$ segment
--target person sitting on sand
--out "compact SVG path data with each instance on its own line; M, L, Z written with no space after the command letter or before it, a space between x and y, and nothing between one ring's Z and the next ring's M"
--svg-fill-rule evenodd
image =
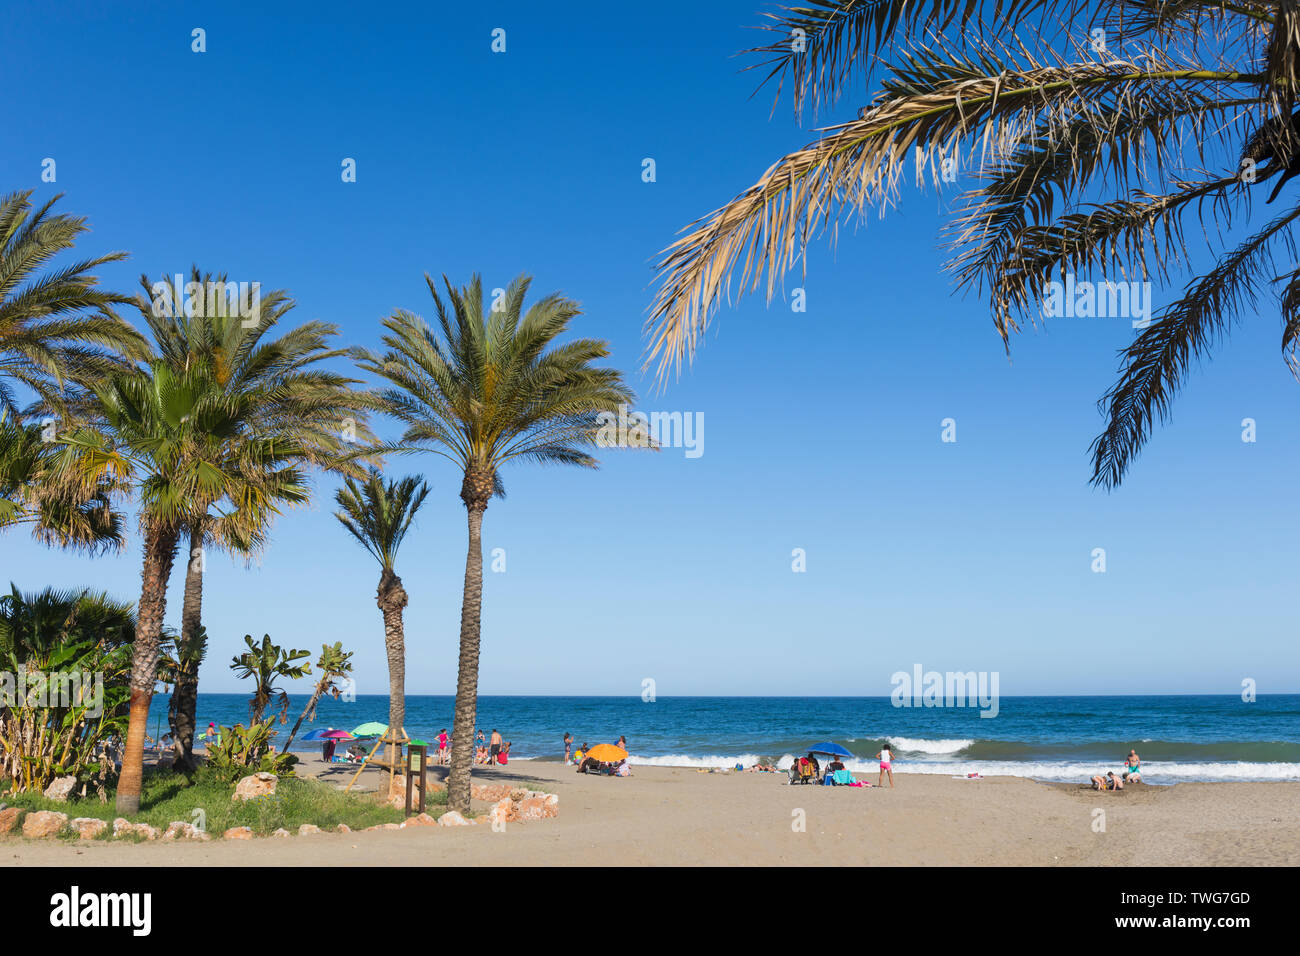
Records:
M1135 750L1131 749L1126 761L1126 768L1122 775L1125 782L1141 782L1141 762L1140 758Z
M879 778L877 786L883 786L883 781L886 774L888 775L891 789L894 785L892 774L892 752L888 741L885 742L881 750L876 756L879 761Z
M1123 784L1120 780L1116 778L1113 772L1108 772L1104 777L1099 774L1091 778L1094 789L1105 791L1113 791L1122 790Z

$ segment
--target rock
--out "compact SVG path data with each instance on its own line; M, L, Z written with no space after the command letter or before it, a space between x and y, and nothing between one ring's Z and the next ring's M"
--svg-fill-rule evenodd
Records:
M397 830L402 828L402 824L394 823L386 823L388 824L372 825L363 829L367 832L371 831L392 830Z
M172 821L160 839L170 841L181 839L190 840L209 840L210 836L193 825L183 821Z
M232 797L232 801L245 801L275 794L278 781L278 776L267 772L260 772L242 778L238 783Z
M351 833L352 831L348 825L344 824L339 824L336 829L336 832L343 833Z
M113 822L113 837L136 836L149 841L158 839L159 833L155 828L147 824L134 824L124 818L118 817Z
M437 825L437 820L428 814L423 812L406 819L406 826L430 826Z
M24 837L33 838L42 838L56 835L66 827L69 819L66 814L53 811L37 811L27 814L22 825L22 833Z
M286 828L277 828L272 834L272 838L288 839L293 835Z
M19 807L8 807L0 811L0 836L11 832L17 827L18 821L24 812L24 809Z
M76 831L81 839L96 839L108 828L108 822L101 819L80 817L70 820L69 829Z
M76 785L77 781L75 776L69 775L54 779L44 791L44 798L58 802L66 802Z
M454 810L445 813L437 819L437 825L445 827L456 826L463 826L472 825L459 812Z
M230 840L251 840L253 837L253 831L246 825L241 827L233 827L226 830L223 834L223 839Z
M298 834L300 836L312 835L321 833L322 831L320 827L316 825L308 823L304 823L299 827Z

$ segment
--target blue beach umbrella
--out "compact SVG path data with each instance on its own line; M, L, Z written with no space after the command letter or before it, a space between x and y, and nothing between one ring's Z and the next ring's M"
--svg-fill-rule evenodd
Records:
M805 751L817 754L830 755L842 757L852 757L853 755L850 751L843 747L832 742L823 742L808 747Z

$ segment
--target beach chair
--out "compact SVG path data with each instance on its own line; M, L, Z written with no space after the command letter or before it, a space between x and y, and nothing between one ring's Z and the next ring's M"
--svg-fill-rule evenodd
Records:
M798 783L804 785L818 782L818 776L815 766L806 758L799 758L795 763L791 770L791 783Z

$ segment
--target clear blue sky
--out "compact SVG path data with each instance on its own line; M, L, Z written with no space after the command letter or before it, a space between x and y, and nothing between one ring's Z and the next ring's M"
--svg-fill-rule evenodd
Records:
M937 237L941 199L909 192L899 213L811 251L805 314L752 297L723 312L694 368L660 395L639 371L655 256L682 226L728 199L810 134L762 92L735 53L758 42L759 1L576 8L513 2L468 9L451 5L70 3L9 5L1 76L12 91L3 112L2 188L67 193L61 208L91 217L83 253L128 249L131 262L103 271L107 284L133 290L136 278L200 267L290 290L300 318L338 322L348 343L377 346L380 319L398 306L429 314L424 270L462 282L479 270L490 288L528 270L538 294L560 289L585 304L575 332L607 338L647 409L704 413L704 455L609 453L600 472L513 467L485 519L485 547L506 549L507 573L486 573L481 692L636 694L649 676L661 694L888 694L894 670L999 670L1002 694L1236 692L1248 676L1265 692L1297 692L1295 479L1300 461L1299 390L1280 359L1278 316L1251 317L1197 374L1119 492L1090 489L1087 446L1102 424L1094 403L1114 378L1117 350L1134 334L1125 319L1063 319L1015 338L1009 364L980 300L953 298ZM313 507L285 515L256 568L211 556L204 614L212 642L203 689L239 690L226 665L246 632L308 649L338 639L357 651L361 692L387 689L374 561L331 518L333 482L320 482ZM466 525L453 466L429 457L391 461L390 474L423 470L434 489L397 567L412 598L406 616L409 692L453 693ZM88 561L9 534L0 539L4 576L23 587L89 585L138 599L139 539L120 555ZM179 625L182 574L177 567L166 621ZM43 158L57 160L57 184L39 182ZM342 158L357 159L358 182L341 182ZM207 30L207 53L190 52L193 27ZM1258 421L1258 442L1240 441L1243 417ZM490 52L492 28L506 29L507 53ZM957 443L939 441L943 418L957 420ZM791 573L791 549L806 549L807 573ZM1107 574L1090 571L1095 547L1107 549ZM656 159L657 183L641 182L644 157Z

